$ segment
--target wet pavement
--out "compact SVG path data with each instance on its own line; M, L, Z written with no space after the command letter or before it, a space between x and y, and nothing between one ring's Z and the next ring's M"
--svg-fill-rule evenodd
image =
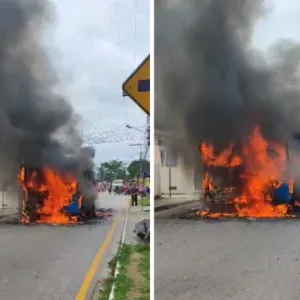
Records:
M271 299L290 300L299 299L300 289L298 284L300 273L300 219L254 220L243 219L209 220L201 218L189 218L189 213L194 205L186 205L181 207L156 213L155 224L155 300L169 299L236 300L267 300Z
M81 225L58 226L36 225L18 225L0 224L0 299L7 300L14 300L18 299L31 300L74 300L86 274L98 250L105 239L111 227L112 222L117 215L121 215L121 220L125 215L128 201L128 197L120 196L116 196L100 193L97 202L97 207L112 208L112 216L105 216L101 219L92 221ZM121 221L114 238L115 246L111 246L111 251L115 250L123 229ZM107 253L106 257L111 257L115 253ZM107 261L105 260L102 265L106 267Z

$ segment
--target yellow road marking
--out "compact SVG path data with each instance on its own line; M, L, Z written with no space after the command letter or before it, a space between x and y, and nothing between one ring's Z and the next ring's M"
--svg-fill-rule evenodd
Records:
M111 241L116 228L118 222L120 218L120 214L114 221L108 233L106 238L101 246L98 251L87 273L86 274L82 284L76 296L76 300L85 300L89 289L96 272L103 259L105 253Z

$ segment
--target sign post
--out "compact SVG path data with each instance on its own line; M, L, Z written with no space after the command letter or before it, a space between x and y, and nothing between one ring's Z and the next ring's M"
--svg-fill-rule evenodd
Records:
M123 92L123 96L129 96L146 114L150 115L150 54L137 68L123 84L122 87Z

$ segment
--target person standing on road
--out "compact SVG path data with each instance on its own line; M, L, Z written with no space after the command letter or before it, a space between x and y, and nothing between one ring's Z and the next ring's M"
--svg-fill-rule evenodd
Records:
M108 185L109 196L110 195L111 195L112 190L112 186L110 182Z
M132 182L129 186L129 190L128 193L131 197L131 205L134 206L134 186Z
M139 190L137 186L138 185L133 185L132 190L132 197L131 195L132 201L132 206L136 206L138 205L138 201L137 201Z

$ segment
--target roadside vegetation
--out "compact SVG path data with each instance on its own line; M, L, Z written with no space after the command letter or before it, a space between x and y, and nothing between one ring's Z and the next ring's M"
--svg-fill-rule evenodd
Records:
M99 299L100 300L108 300L110 295L114 280L114 276L117 260L117 256L111 260L108 264L109 264L110 271L110 275L105 281L103 287L100 292Z
M139 205L142 205L143 203L143 206L150 206L150 197L146 197L142 199L139 199Z
M107 161L100 164L97 168L97 178L102 181L112 182L115 179L121 179L126 181L139 178L141 171L141 167L144 172L150 174L150 162L147 160L133 160L129 165L125 162L118 160L110 160L112 161Z
M113 284L115 284L114 297L115 300L150 300L150 245L130 245L124 244L121 248L118 255L118 261L120 265L118 274L114 280L113 275L116 265L116 259L110 266L112 269L112 273L111 277L107 279L100 295L99 300L108 300Z

